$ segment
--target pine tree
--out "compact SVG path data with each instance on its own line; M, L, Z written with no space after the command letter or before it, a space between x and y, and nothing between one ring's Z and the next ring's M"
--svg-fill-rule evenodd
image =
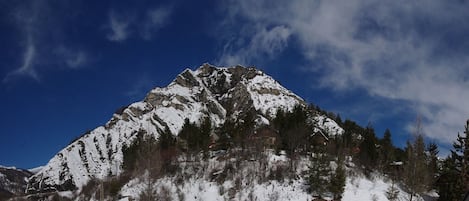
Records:
M380 159L379 165L381 169L387 172L392 171L388 168L390 168L390 164L394 161L395 161L395 148L392 142L391 131L388 129L386 129L382 139L380 141L379 157Z
M457 169L456 161L451 155L443 162L440 175L436 184L439 196L438 201L461 201L464 191L463 187L462 180Z
M168 171L172 169L171 165L174 158L176 157L177 153L176 143L176 139L172 134L168 126L165 127L165 128L158 138L157 144L159 149L160 158L162 165L162 171L164 172Z
M329 183L330 177L330 161L325 149L325 146L315 146L313 149L313 153L311 159L309 169L309 183L311 192L317 197L322 198L328 189L327 183Z
M337 114L336 117L335 122L336 120L336 122L339 126L343 126L342 118L341 118L340 114Z
M464 192L469 189L469 135L469 120L468 120L465 127L464 136L458 135L456 142L452 145L454 150L451 150L451 155L444 162L442 167L441 174L438 181L438 188L440 195L440 200L450 200L450 201L462 199Z
M171 147L175 146L176 142L176 140L174 136L172 135L171 131L170 131L168 126L166 126L164 131L162 132L158 138L158 144L160 149L165 150L169 149Z
M456 164L456 169L457 169L461 179L462 179L461 183L462 182L464 189L469 189L469 135L469 120L468 120L465 127L464 136L458 135L457 141L453 144L454 150L450 151L452 152L452 156L455 160Z
M331 176L331 180L329 186L329 190L333 195L334 200L339 200L341 199L344 192L346 177L345 170L343 166L343 162L340 160L338 160L337 163L337 167L334 172Z
M249 111L243 115L245 116L243 117L236 122L235 122L233 131L229 133L231 139L233 139L234 143L238 146L239 146L244 150L246 146L246 137L254 132L255 122L255 111Z
M374 130L371 125L368 125L363 134L364 139L361 143L359 147L360 149L359 157L361 165L363 165L367 170L371 170L375 168L377 161L378 157L378 153L376 145L377 145L377 141Z
M227 119L223 124L220 129L218 133L218 135L219 139L218 139L216 148L222 150L226 150L230 148L232 144L232 139L230 134L235 132L235 126L234 122L230 119Z
M349 149L357 145L354 142L354 133L358 133L357 128L359 127L356 123L352 121L347 119L343 124L344 125L343 127L345 131L343 135L342 136L342 141L344 145L344 147Z
M208 150L208 145L210 141L210 137L211 127L210 120L206 117L202 122L200 126L198 126L194 123L191 123L187 118L178 136L184 141L187 147L182 147L188 149L188 151L191 151L197 153L203 150L204 151Z
M203 150L205 154L207 153L209 144L210 144L210 136L212 131L212 127L210 118L209 117L205 117L202 122L200 126L198 134L199 134L198 139L198 145L199 149Z
M438 145L434 143L430 143L427 148L427 152L429 153L428 158L428 168L430 180L430 185L433 187L435 187L436 179L438 178L439 168L439 162L438 155L439 151L438 149Z
M278 130L280 137L281 145L281 149L285 150L289 156L293 155L297 149L306 147L306 139L310 129L306 122L307 118L307 113L301 105L296 105L292 111L293 112L284 112L281 110L278 111L275 119L273 120L275 128Z

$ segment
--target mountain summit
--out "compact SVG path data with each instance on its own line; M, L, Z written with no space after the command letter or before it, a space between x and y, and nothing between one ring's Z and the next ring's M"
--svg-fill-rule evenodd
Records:
M103 179L109 176L122 174L123 148L132 144L137 138L140 130L156 138L168 128L174 136L178 135L186 120L193 123L200 123L202 119L209 119L213 127L218 127L228 120L242 119L249 114L253 114L257 126L268 125L279 110L290 111L297 105L307 106L304 100L282 86L270 76L255 68L238 66L225 68L216 67L205 63L195 71L187 69L182 72L166 87L152 89L142 101L136 102L118 110L106 124L86 133L56 154L41 171L30 178L27 191L31 193L38 192L69 190L82 187L93 178ZM333 134L340 134L344 131L332 120L319 114L315 118L319 129L326 129Z

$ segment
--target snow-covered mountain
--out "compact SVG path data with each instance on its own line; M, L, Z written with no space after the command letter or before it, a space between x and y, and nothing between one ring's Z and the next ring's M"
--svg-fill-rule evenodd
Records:
M26 188L27 182L29 177L33 174L29 171L21 169L18 169L14 167L8 167L0 166L0 200L5 199L10 196L23 194Z
M224 68L215 67L208 64L205 64L195 71L187 69L177 76L168 86L151 90L142 101L134 103L116 112L111 119L104 125L92 130L73 142L58 153L36 174L29 179L27 192L39 192L61 190L68 190L82 187L92 178L102 179L111 175L119 175L122 171L123 154L122 148L131 144L137 137L137 133L142 130L156 138L167 126L173 135L177 135L184 123L185 118L197 123L203 118L209 117L214 127L220 126L228 119L238 119L250 112L255 112L257 124L270 124L269 119L274 118L278 109L291 110L298 104L307 107L304 100L282 86L270 76L254 68L247 68L240 66ZM318 114L314 117L318 123L318 129L327 130L331 135L344 133L342 129L331 119Z

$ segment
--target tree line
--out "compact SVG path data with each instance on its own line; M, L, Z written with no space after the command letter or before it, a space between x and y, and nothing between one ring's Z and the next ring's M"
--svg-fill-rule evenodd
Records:
M301 157L308 157L310 161L306 184L315 197L320 198L330 196L339 201L344 191L346 176L346 164L351 161L367 176L376 173L386 175L392 179L393 185L387 190L386 194L389 200L397 200L399 193L396 189L398 185L404 188L407 192L411 201L429 190L436 189L440 196L439 200L447 200L451 201L460 200L462 195L469 188L469 141L467 137L469 122L463 135L459 135L453 147L452 154L443 160L438 159L439 149L435 143L425 143L423 129L420 121L417 121L411 138L403 148L397 147L393 143L391 130L386 129L381 138L377 137L374 129L371 124L364 127L349 119L343 121L339 115L328 113L313 105L305 107L299 105L290 111L278 110L276 115L268 126L274 133L276 141L271 147L278 153L284 151L290 162L288 175L295 176L297 163ZM203 118L200 122L196 123L185 120L183 127L175 137L166 126L157 139L148 139L144 137L144 131L140 131L138 139L131 145L124 147L124 159L123 168L127 171L135 171L137 163L140 167L156 169L157 175L166 174L171 170L176 170L172 166L176 156L182 153L186 154L208 156L209 151L224 150L238 150L248 158L259 151L253 149L251 136L256 132L256 126L257 112L249 110L236 119L228 119L220 127L214 127L209 118ZM318 129L318 123L312 117L322 113L335 120L346 131L341 135L333 135L327 130ZM152 157L159 157L154 160L165 161L155 168L155 164L139 164L139 158L145 161ZM327 144L317 144L314 138L321 134L327 138Z

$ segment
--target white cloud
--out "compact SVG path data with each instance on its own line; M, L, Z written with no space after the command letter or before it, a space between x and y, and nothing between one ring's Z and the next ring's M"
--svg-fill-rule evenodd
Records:
M240 64L243 65L249 65L253 60L261 58L271 58L282 52L287 45L288 40L291 34L291 30L284 26L277 26L270 29L263 27L257 28L252 38L248 38L249 41L244 44L242 40L246 39L235 40L225 45L224 52L216 63L228 66Z
M50 2L38 0L34 1L26 2L15 5L8 15L11 16L12 22L19 30L18 34L23 39L17 42L22 49L24 55L21 59L21 66L14 68L3 78L3 82L6 83L18 78L25 76L40 81L41 76L38 72L44 73L48 69L60 68L63 66L75 69L81 67L86 64L89 60L88 54L83 50L69 45L65 48L64 42L56 38L67 38L63 35L68 27L63 16L58 17L60 9L69 7L64 3L51 4Z
M154 34L158 31L165 25L167 24L170 18L172 11L171 7L159 7L161 8L156 8L148 11L147 14L146 18L143 25L142 26L141 34L144 40L151 40Z
M453 37L464 37L469 29L469 23L463 20L469 18L468 3L441 1L407 1L403 0L379 2L371 0L316 1L302 0L290 1L242 0L232 2L227 6L229 22L242 19L242 27L258 26L260 30L273 26L288 27L288 36L296 39L304 57L310 61L310 71L321 75L317 84L340 92L358 88L366 90L370 95L399 101L422 116L427 136L444 143L449 143L454 140L458 131L462 129L465 121L469 116L469 82L467 74L469 70L469 60L466 53L469 49L469 45L462 45L469 37L462 38L460 44L449 41ZM261 54L245 54L246 50L250 50L252 46L248 44L221 57L245 62L264 56ZM248 39L255 39L257 34L251 34Z
M38 81L39 81L39 77L35 69L34 67L33 69L36 52L36 50L34 44L33 45L31 39L27 40L29 41L23 56L22 65L17 69L13 71L9 72L3 80L4 84L5 83L9 81L14 77L17 76L25 76L23 75L29 76L34 79Z
M117 42L121 42L126 40L134 35L137 35L141 37L145 40L151 40L156 33L163 27L169 23L170 17L172 13L172 7L168 6L164 7L160 7L137 12L127 11L126 13L122 12L118 12L115 10L110 10L108 17L109 17L107 26L109 31L107 35L107 39L111 41Z
M113 9L109 13L109 27L110 31L107 35L107 39L111 41L121 42L127 39L130 33L129 32L129 28L130 24L133 20L130 18L118 15Z

